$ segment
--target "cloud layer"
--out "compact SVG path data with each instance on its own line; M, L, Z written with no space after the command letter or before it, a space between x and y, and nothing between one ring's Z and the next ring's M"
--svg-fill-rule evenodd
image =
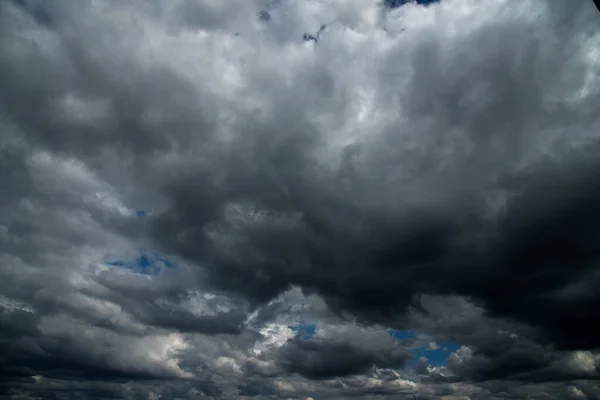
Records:
M15 398L295 398L403 398L415 394L421 399L600 398L599 234L600 162L600 87L599 16L592 1L556 3L537 0L451 0L412 2L361 0L298 0L225 2L213 0L127 1L10 0L0 3L0 396Z

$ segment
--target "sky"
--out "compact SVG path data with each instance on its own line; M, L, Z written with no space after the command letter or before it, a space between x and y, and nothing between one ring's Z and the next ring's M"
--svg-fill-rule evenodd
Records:
M0 399L287 399L600 400L600 113L600 16L592 1L496 0L383 1L379 0L5 0L0 2Z

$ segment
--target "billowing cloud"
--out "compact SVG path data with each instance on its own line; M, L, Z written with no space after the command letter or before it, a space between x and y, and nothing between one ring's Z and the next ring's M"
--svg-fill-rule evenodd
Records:
M0 8L0 396L53 398L71 393L79 398L315 398L413 396L450 399L557 398L600 399L599 283L600 215L595 204L600 192L600 118L599 15L592 1L566 2L495 0L386 1L374 0L254 0L235 3L211 0L135 1L6 0Z

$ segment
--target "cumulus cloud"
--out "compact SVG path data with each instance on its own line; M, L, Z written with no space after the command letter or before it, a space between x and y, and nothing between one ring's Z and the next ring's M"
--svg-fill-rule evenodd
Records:
M10 0L0 3L0 395L16 398L59 397L68 393L79 398L315 398L413 396L450 399L555 398L600 399L598 234L600 77L598 15L592 1L564 2L496 0L385 1L375 0L124 1Z

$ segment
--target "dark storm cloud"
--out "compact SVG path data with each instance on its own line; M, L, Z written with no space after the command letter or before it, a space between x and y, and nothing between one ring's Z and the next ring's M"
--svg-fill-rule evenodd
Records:
M320 379L351 375L365 372L373 367L386 368L402 368L410 356L409 352L401 347L390 347L385 345L385 340L380 343L371 343L371 346L362 346L358 343L342 343L333 341L309 340L297 339L288 343L280 350L279 361L283 367L291 372L295 372L312 379Z
M557 351L553 346L539 342L539 330L513 320L501 319L484 312L482 308L463 299L449 297L437 299L423 296L420 313L414 315L407 323L418 330L441 336L442 340L462 344L461 348L449 355L446 367L428 368L427 361L418 363L414 370L424 376L425 380L435 382L485 382L497 380L511 382L515 385L534 382L542 382L584 380L598 380L600 376L597 371L597 356L595 352L584 351L574 352Z
M161 307L154 304L145 303L140 311L139 316L140 320L148 324L177 330L183 332L194 332L208 334L234 334L241 333L245 321L248 316L242 309L236 310L229 312L221 312L211 316L206 316L198 317L188 311L182 310L178 310L173 307L169 308ZM136 316L136 311L131 312Z
M40 333L37 327L37 322L33 314L33 313L22 310L16 310L12 311L8 310L4 307L0 307L0 325L2 328L2 335L4 339L16 338L26 336L38 336Z
M124 380L133 378L152 379L154 375L143 373L135 373L129 374L124 371L116 371L112 368L103 364L102 360L81 348L78 340L67 336L52 338L44 335L38 327L38 321L34 313L17 309L12 311L3 307L0 311L0 348L2 355L0 359L0 368L2 379L12 380L17 377L30 377L34 375L43 375L49 377L79 379L95 379L99 380L110 379Z
M505 188L519 196L510 202L500 231L501 237L496 256L497 268L472 292L484 299L490 311L513 316L527 322L543 327L553 341L560 345L577 349L597 347L597 341L592 333L600 323L594 310L600 303L592 288L598 285L597 263L598 245L594 240L599 231L598 218L594 201L599 196L597 175L599 169L597 144L591 144L583 151L574 152L561 162L551 161L509 178Z
M161 393L166 398L235 398L241 396L316 397L422 394L421 398L464 395L482 399L523 398L539 390L557 398L597 398L600 297L598 187L598 64L594 52L598 19L591 2L565 5L495 0L484 6L473 0L448 0L426 7L389 5L384 13L380 1L283 2L270 9L270 20L260 22L256 15L268 2L251 1L235 6L212 0L160 2L20 1L0 2L0 365L4 394L38 397L65 396L70 387L84 398L147 398ZM382 326L415 331L463 346L436 370L422 364L400 373L417 341L395 342ZM176 267L143 276L104 262L108 253L138 254L142 247L157 248L177 260ZM311 341L293 336L294 312L318 327ZM328 23L318 43L302 43L301 33ZM403 32L392 39L382 32L390 22Z
M576 137L588 126L597 126L597 118L588 104L599 95L593 91L585 99L568 101L555 95L554 81L581 88L584 83L571 72L585 67L566 55L578 51L577 37L589 28L593 16L582 6L577 18L570 18L569 36L561 38L552 13L540 26L521 19L491 23L451 50L443 48L434 32L415 47L410 85L412 95L400 99L415 126L405 134L390 126L381 138L358 144L358 154L333 170L319 165L313 156L321 143L311 128L302 122L302 110L295 110L295 122L287 119L287 110L271 116L271 127L256 127L258 133L246 135L216 162L212 171L188 172L168 189L169 208L156 219L155 239L166 247L208 267L213 282L226 290L244 293L261 303L294 284L313 289L325 296L333 307L350 311L367 319L382 322L406 308L415 293L461 294L482 300L491 312L542 327L546 338L566 350L600 345L594 332L600 321L595 312L599 299L593 292L599 219L595 215L597 156L595 140L579 143L564 136L546 151L543 137L555 129ZM413 136L425 146L409 150L401 141ZM488 201L495 195L502 209L494 211ZM561 41L558 51L549 37ZM394 171L406 175L401 178L391 176ZM432 119L434 126L419 126ZM241 210L229 212L237 203Z

